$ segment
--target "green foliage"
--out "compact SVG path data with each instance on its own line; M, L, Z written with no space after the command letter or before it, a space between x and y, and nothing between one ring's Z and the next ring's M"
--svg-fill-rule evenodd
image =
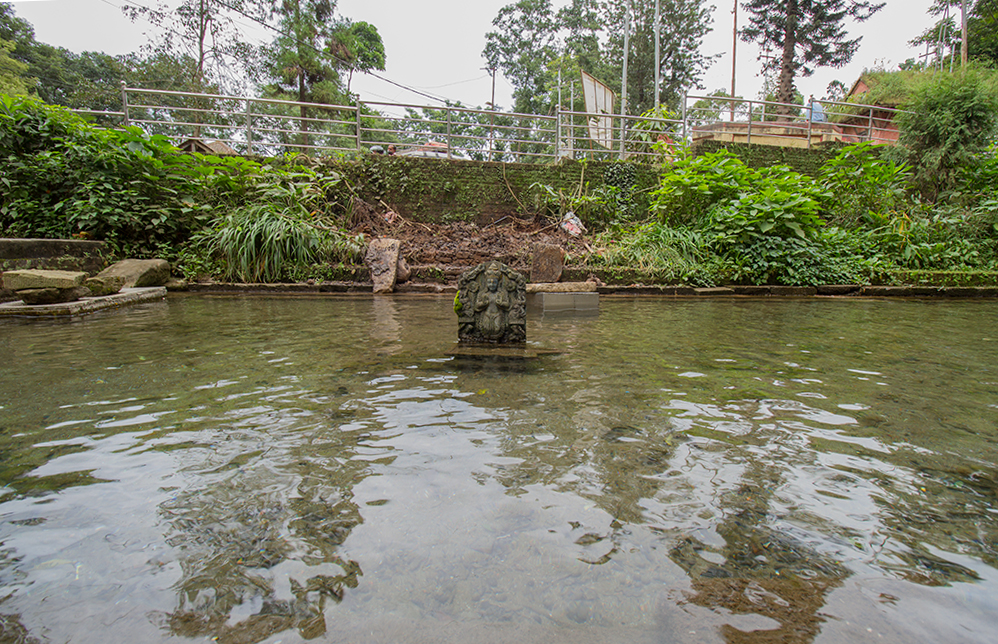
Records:
M202 257L214 257L221 260L223 278L250 282L275 282L284 278L295 280L315 264L355 260L363 248L363 236L352 237L336 226L336 220L327 213L329 205L326 193L341 180L337 175L320 176L314 170L300 169L294 172L270 173L256 176L246 194L243 203L219 216L210 227L195 236L194 246L203 250Z
M906 111L899 116L900 142L907 154L910 165L915 169L913 183L924 198L935 202L943 193L957 189L959 170L974 167L979 156L992 141L998 125L998 74L971 66L952 74L938 73L915 88L910 102L904 106Z
M529 187L534 194L537 207L548 215L559 218L570 211L577 215L589 230L601 230L609 226L621 224L645 216L635 198L638 179L636 165L629 162L612 162L604 167L602 181L593 185L588 181L582 181L574 192L570 194L562 189L556 189L550 185L536 182Z
M908 204L907 189L912 170L905 164L900 164L884 155L884 147L867 141L846 146L833 158L824 163L818 175L818 181L831 197L826 202L829 220L843 225L854 226L868 220L868 213L882 213L905 208Z
M0 232L9 237L67 237L74 235L107 240L119 253L140 257L168 253L208 217L204 209L194 205L192 196L196 189L190 180L197 176L190 156L177 154L168 140L160 136L145 137L136 127L119 130L97 130L62 108L45 105L36 99L0 96L0 183L5 188L0 198Z
M591 258L593 265L624 268L636 268L653 273L661 279L698 282L697 275L708 256L706 240L701 234L691 228L673 228L659 222L651 222L631 226L614 228L598 235L593 241L595 251Z
M778 54L765 63L764 69L772 72L779 71L779 85L776 95L777 102L788 104L792 102L794 91L794 79L797 75L810 76L816 67L841 67L848 63L859 48L860 38L849 39L844 27L846 20L864 21L882 8L885 4L859 0L747 0L742 3L749 15L749 25L740 31L744 40L758 42L763 48L775 50Z
M667 223L673 225L693 223L705 215L717 204L735 199L740 193L751 190L754 171L727 150L722 150L697 157L686 157L678 161L663 174L660 188L652 193L654 211Z

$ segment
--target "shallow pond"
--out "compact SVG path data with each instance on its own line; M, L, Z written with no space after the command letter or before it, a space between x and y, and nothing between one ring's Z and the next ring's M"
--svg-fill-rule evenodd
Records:
M457 325L449 297L249 299L171 296L167 301L71 321L0 322L0 640L19 642L447 642L627 642L948 642L992 642L998 622L998 301L602 299L598 317L531 316L527 333L531 347L559 352L519 362L452 357Z

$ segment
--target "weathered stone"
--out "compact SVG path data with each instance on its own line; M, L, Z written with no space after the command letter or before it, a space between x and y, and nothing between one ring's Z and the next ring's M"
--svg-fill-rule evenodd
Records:
M0 263L12 270L37 269L60 270L93 274L101 270L106 264L104 257L108 252L105 242L73 239L0 239Z
M725 287L714 287L710 288L695 288L694 293L699 296L710 296L729 295L733 295L734 293L733 289Z
M119 261L98 274L97 278L116 277L122 277L122 288L163 286L170 279L170 266L167 261L160 259L145 260L131 259Z
M397 268L396 283L400 283L408 281L411 276L411 270L404 258L400 254L398 261Z
M82 285L87 276L82 272L57 271L34 269L20 270L8 271L3 274L3 283L5 288L15 291L45 289L71 289Z
M815 287L805 286L796 286L774 285L770 287L770 295L785 297L805 297L817 295L817 290Z
M168 291L188 291L190 287L189 283L184 279L174 278L169 279L164 286L166 287Z
M816 287L818 295L844 295L858 293L862 287L859 285L855 285L845 284L843 285L821 285Z
M122 293L100 298L87 298L77 301L40 306L27 305L20 301L0 304L0 317L44 317L49 318L55 316L80 316L101 310L119 308L133 303L153 301L165 297L167 291L161 287L152 288L130 289Z
M503 344L525 343L526 337L525 329L526 315L526 279L506 265L494 260L479 265L461 276L458 283L459 291L454 303L459 323L459 341L464 342L479 342Z
M399 255L401 244L398 240L386 238L380 238L372 241L369 245L365 255L364 262L369 267L373 284L373 292L377 294L386 293L391 293L394 289L398 273Z
M123 286L124 282L124 278L120 276L112 276L98 277L100 276L87 279L85 285L93 296L108 296L119 292Z
M560 281L564 266L565 251L559 246L540 243L533 244L530 279L531 283L554 283Z
M26 304L31 305L40 305L72 302L91 295L90 290L82 285L70 288L51 288L25 289L16 292L17 296Z
M529 283L525 286L527 294L538 293L564 293L593 292L597 291L598 285L594 282L560 282L556 283Z

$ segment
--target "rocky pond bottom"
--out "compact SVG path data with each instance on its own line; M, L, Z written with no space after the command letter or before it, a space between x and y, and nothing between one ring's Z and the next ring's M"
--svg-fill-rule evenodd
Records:
M16 642L537 642L897 642L991 642L998 627L998 317L997 301L602 299L598 316L534 316L527 319L528 359L494 361L479 355L448 355L458 337L452 297L250 299L171 296L167 300L67 321L0 320L0 485L0 634Z

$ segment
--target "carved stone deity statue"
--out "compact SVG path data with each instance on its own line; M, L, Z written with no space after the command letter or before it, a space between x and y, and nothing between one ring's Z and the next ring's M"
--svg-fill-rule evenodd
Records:
M525 342L526 296L526 278L503 263L494 260L479 265L463 274L459 280L455 308L459 323L459 342L507 344L521 344Z

